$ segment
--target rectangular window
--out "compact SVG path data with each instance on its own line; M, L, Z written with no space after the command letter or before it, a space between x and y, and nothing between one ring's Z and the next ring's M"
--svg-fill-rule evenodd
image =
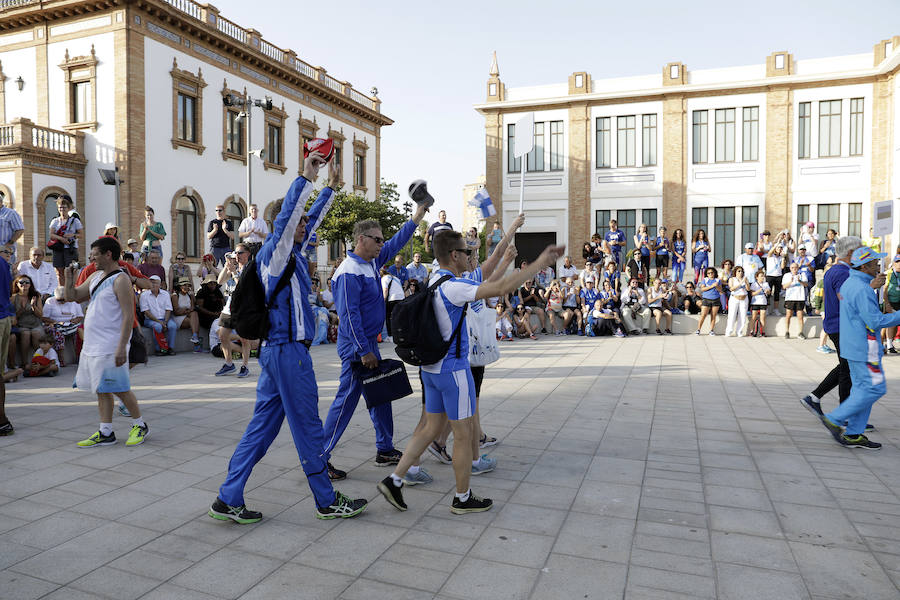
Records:
M244 136L244 119L237 119L239 112L227 110L226 129L226 152L243 156L244 152L243 140Z
M850 100L850 146L849 153L851 156L863 154L864 126L864 98L855 98Z
M636 210L617 210L617 221L618 229L622 230L625 235L626 242L625 253L626 253L634 248L634 243L633 238L636 231ZM624 257L624 254L620 255Z
M842 100L819 101L819 157L837 157L841 155L841 120Z
M611 166L610 156L611 136L611 121L610 117L598 117L596 120L596 168L607 168Z
M273 164L282 165L281 146L282 127L269 123L267 126L267 138L268 144L266 161Z
M508 160L507 169L508 173L520 173L521 169L521 159L514 156L515 140L515 124L509 124L507 127L507 150Z
M810 158L811 136L811 102L803 102L799 104L798 143L798 159Z
M686 236L687 237L692 239L694 234L700 229L704 230L708 238L708 208L704 207L692 209L692 222L693 232Z
M361 187L366 187L365 178L365 156L360 154L354 154L354 186Z
M83 81L72 84L72 97L73 101L72 108L73 112L72 117L72 123L86 123L92 121L91 90L91 81Z
M196 142L195 132L196 126L195 101L194 97L179 93L178 95L177 116L178 121L177 126L177 135L179 139L192 142Z
M595 213L595 233L599 234L602 238L608 228L611 215L611 210L597 210Z
M544 122L536 122L534 125L534 146L532 151L527 154L527 169L529 172L544 171Z
M657 114L646 114L642 116L642 166L655 166L657 163L656 149L657 129Z
M622 167L635 167L635 115L629 116L621 116L617 117L617 166Z
M742 138L743 146L742 161L758 161L759 127L759 108L755 106L753 107L743 107L743 123Z
M648 236L653 240L656 236L658 231L657 218L657 209L642 209L642 223L647 225Z
M735 108L715 109L715 158L716 162L734 162L735 138Z
M735 226L735 207L715 207L714 248L715 264L720 265L724 259L729 259L733 260L734 256Z
M830 229L834 229L836 232L839 231L840 211L840 204L819 204L817 207L817 220L816 224L817 230L820 240L824 240L826 232Z
M550 124L550 171L564 170L564 148L563 121L552 121Z
M862 225L862 203L850 203L848 206L848 226L847 235L861 237Z
M795 240L799 237L799 234L802 228L809 220L809 205L797 205L797 218L796 229L792 233Z
M753 243L755 246L759 239L758 212L758 206L744 206L741 210L741 223L742 227L741 236L741 250L743 253L743 247L748 243Z
M708 110L697 110L692 112L692 135L693 143L692 162L695 164L707 163L708 131Z

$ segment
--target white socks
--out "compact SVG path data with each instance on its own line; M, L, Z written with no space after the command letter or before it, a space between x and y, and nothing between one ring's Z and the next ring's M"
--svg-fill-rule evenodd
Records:
M392 472L390 476L395 487L402 487L402 478L397 475L395 475L397 474Z
M144 427L145 425L144 421L141 416L137 418L133 419L132 420L133 426Z
M414 475L418 474L422 468L418 465L413 465L408 469L408 473Z
M112 432L112 423L102 423L101 421L99 429L100 433L105 436L109 436Z
M465 502L469 499L471 490L470 489L463 493L456 493L455 496L460 502Z

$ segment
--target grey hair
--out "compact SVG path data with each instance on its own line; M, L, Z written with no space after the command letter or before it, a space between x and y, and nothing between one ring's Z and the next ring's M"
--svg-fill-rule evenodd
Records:
M857 249L863 246L862 240L856 236L842 236L835 243L835 255L839 258L844 258L846 257Z
M353 240L356 241L360 236L373 229L381 229L381 224L377 220L369 219L355 223L353 231Z

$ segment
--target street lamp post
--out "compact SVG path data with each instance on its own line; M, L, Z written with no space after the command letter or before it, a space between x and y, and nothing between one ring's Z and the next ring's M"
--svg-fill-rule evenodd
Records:
M412 202L406 201L402 204L407 221L409 220L412 214ZM407 257L407 263L411 262L412 258L412 236L408 244Z
M245 99L232 94L228 94L223 97L223 105L239 107L243 109L238 115L236 120L242 119L246 121L247 139L246 150L246 199L248 207L252 202L252 173L251 156L255 155L264 161L266 153L264 148L257 150L251 150L252 129L251 125L252 111L251 109L255 106L261 108L265 111L271 111L273 106L271 97L267 97L263 100L257 99L252 99L248 94Z

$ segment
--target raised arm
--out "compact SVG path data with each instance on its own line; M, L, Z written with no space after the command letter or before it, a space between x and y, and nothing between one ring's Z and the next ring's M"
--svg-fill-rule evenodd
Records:
M505 250L502 258L487 280L493 281L501 279L504 274L517 255L517 248L513 245L508 245ZM484 267L482 267L482 271L484 274ZM496 250L494 254L498 254Z
M488 257L481 266L483 275L485 280L490 280L493 273L506 249L510 244L516 232L524 223L525 217L524 213L520 213L515 219L504 235L500 242L498 242L492 255Z
M514 271L504 276L499 280L485 282L480 285L476 294L476 299L482 299L500 295L515 289L529 279L534 277L538 271L547 266L555 263L565 250L565 245L558 246L548 246L537 259L518 272Z

